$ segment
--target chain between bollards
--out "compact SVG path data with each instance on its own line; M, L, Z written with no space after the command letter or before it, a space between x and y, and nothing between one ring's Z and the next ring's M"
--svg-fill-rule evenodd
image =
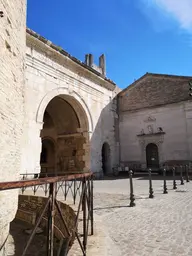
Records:
M163 169L163 170L164 184L163 189L164 187L163 194L167 194L168 193L167 189L166 180L166 169Z
M135 201L135 199L133 191L133 182L132 178L133 172L132 170L129 171L130 185L130 207L134 207L136 205L134 201Z
M177 189L176 179L175 174L175 167L172 168L173 174L173 188L174 190Z
M184 185L183 172L183 166L180 166L180 178L181 184L179 185Z
M152 178L151 173L151 169L148 170L149 176L149 198L154 198L152 184Z

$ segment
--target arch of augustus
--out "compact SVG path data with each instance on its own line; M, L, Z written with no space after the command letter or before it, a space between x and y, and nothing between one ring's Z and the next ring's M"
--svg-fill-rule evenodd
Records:
M105 63L104 56L100 56L100 66L96 66L93 62L93 55L86 55L85 64L71 56L66 52L31 30L27 29L26 65L25 74L25 118L23 142L21 158L21 173L57 172L57 173L70 171L70 168L79 171L90 170L99 175L102 173L102 146L104 142L109 143L111 156L111 167L117 164L115 134L115 109L113 99L120 90L113 82L105 77ZM49 141L53 141L52 145Z

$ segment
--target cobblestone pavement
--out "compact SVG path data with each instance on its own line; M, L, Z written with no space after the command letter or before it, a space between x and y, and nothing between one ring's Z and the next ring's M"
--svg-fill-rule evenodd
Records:
M183 256L192 255L192 196L192 182L188 183L183 186L179 185L176 191L172 190L172 180L167 181L168 187L168 194L163 194L163 184L162 180L159 180L159 175L153 183L155 199L148 199L148 180L144 178L134 178L134 192L136 199L136 207L132 208L128 207L129 201L129 179L109 180L95 181L95 214L101 216L103 225L107 235L113 243L116 249L115 253L112 251L102 255L115 256Z

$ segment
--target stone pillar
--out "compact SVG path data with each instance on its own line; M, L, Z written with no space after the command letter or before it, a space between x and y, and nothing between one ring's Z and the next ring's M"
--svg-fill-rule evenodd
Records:
M1 50L0 59L1 66L0 71L0 117L0 132L1 136L0 141L1 146L0 159L0 181L11 181L19 179L21 149L21 145L23 129L24 113L24 83L25 61L26 35L26 0L16 0L12 1L6 0L0 0L1 11L3 12L3 17L0 17L0 46ZM18 193L15 191L10 191L0 192L0 203L1 207L0 222L0 249L1 247L0 255L7 255L6 249L6 241L9 231L9 224L15 216L17 208Z
M30 121L27 125L24 130L24 138L21 159L21 169L20 173L40 173L40 157L42 146L42 144L40 134L42 127L43 127L43 123L38 123L35 121Z
M83 144L83 148L85 152L84 153L83 160L85 163L84 171L92 171L90 170L91 166L91 161L90 157L91 159L90 149L91 151L90 146L90 136L89 132L84 132L83 135L85 139L85 143Z

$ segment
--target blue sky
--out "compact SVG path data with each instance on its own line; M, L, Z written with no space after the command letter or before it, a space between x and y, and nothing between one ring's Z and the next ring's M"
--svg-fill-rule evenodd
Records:
M147 72L183 75L192 75L192 0L87 0L28 0L28 5L27 26L62 47L72 55L83 61L85 53L93 53L96 64L99 57L104 52L106 56L107 72L107 77L116 82L119 87L124 88Z

